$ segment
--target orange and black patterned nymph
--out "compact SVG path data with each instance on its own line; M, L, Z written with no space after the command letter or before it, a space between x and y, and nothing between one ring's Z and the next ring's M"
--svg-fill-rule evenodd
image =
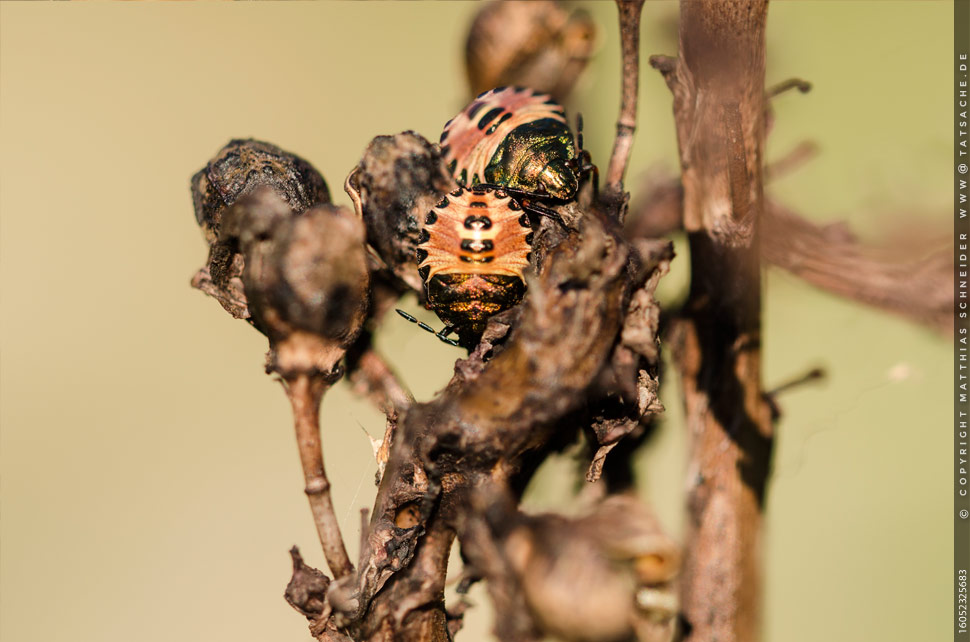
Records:
M417 253L419 273L423 279L428 307L435 312L451 332L457 333L463 345L476 341L483 331L489 317L516 305L525 293L524 271L529 265L533 233L528 217L515 200L502 190L479 186L469 190L461 188L445 196L427 215Z

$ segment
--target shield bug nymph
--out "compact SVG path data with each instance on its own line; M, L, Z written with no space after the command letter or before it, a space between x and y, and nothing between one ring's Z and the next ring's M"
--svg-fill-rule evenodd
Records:
M398 309L399 313L450 344L472 347L485 329L488 318L517 304L523 297L525 290L524 270L528 267L533 233L528 217L519 204L504 191L478 185L470 190L460 188L447 195L427 214L417 253L419 273L423 281L428 306L446 325L440 333ZM458 335L458 341L446 337L453 333Z
M548 96L521 87L501 87L481 94L446 125L440 139L441 151L452 174L459 183L466 187L485 185L504 188L517 196L568 201L575 197L582 174L595 169L582 147L581 123L576 142L565 118L564 108Z

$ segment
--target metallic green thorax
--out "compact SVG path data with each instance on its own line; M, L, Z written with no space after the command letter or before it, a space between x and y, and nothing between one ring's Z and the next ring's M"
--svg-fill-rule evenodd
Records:
M543 118L520 126L511 132L500 145L484 170L485 179L487 183L564 200L572 198L578 188L578 180L571 164L576 154L572 135L565 123L549 118Z

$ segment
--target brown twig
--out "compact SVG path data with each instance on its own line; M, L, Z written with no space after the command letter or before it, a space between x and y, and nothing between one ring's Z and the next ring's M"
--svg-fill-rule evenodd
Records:
M816 367L802 374L792 378L776 386L764 394L775 396L792 389L800 387L808 383L821 380L825 378L826 374L824 369Z
M817 225L801 218L785 207L769 201L765 218L763 252L765 259L822 289L901 316L944 332L952 331L953 324L952 253L950 247L921 248L917 246L905 248L911 256L908 260L898 249L867 247L851 235L843 224Z
M764 179L766 183L776 180L793 171L815 157L819 151L818 145L812 141L808 140L800 142L783 156L768 163L764 169Z
M790 78L775 85L767 89L765 93L768 99L774 98L780 94L793 89L797 89L800 93L807 93L813 88L810 82L797 78Z
M456 533L449 523L453 517L454 508L450 510L439 511L428 521L426 533L419 540L413 556L407 565L391 577L382 588L378 612L382 617L366 618L358 630L358 639L371 640L408 640L426 642L446 642L450 641L444 602L444 591L448 560Z
M640 16L644 0L616 0L619 12L620 29L622 52L622 89L620 113L616 127L617 131L606 177L607 189L617 192L622 191L622 183L630 156L636 124L638 97Z
M731 216L734 222L742 224L748 219L749 213L750 189L750 180L746 155L744 133L742 129L742 118L738 103L728 102L722 106L722 123L726 140L731 203Z
M354 570L346 551L330 495L330 485L325 472L319 428L319 408L321 400L330 384L323 378L302 373L296 375L285 382L285 389L292 406L298 448L306 485L305 492L308 498L318 535L328 564L336 579L352 574Z
M368 399L386 415L394 418L415 402L411 393L381 355L372 348L368 348L355 359L348 357L348 378L355 393Z

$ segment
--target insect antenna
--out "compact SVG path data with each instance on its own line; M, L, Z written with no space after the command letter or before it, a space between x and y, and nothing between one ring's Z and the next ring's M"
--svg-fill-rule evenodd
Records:
M448 344L456 347L460 347L460 344L456 341L447 337L453 330L447 326L440 331L436 331L430 326L404 311L396 308L397 313L407 320L418 325L421 328L433 334L442 341Z

